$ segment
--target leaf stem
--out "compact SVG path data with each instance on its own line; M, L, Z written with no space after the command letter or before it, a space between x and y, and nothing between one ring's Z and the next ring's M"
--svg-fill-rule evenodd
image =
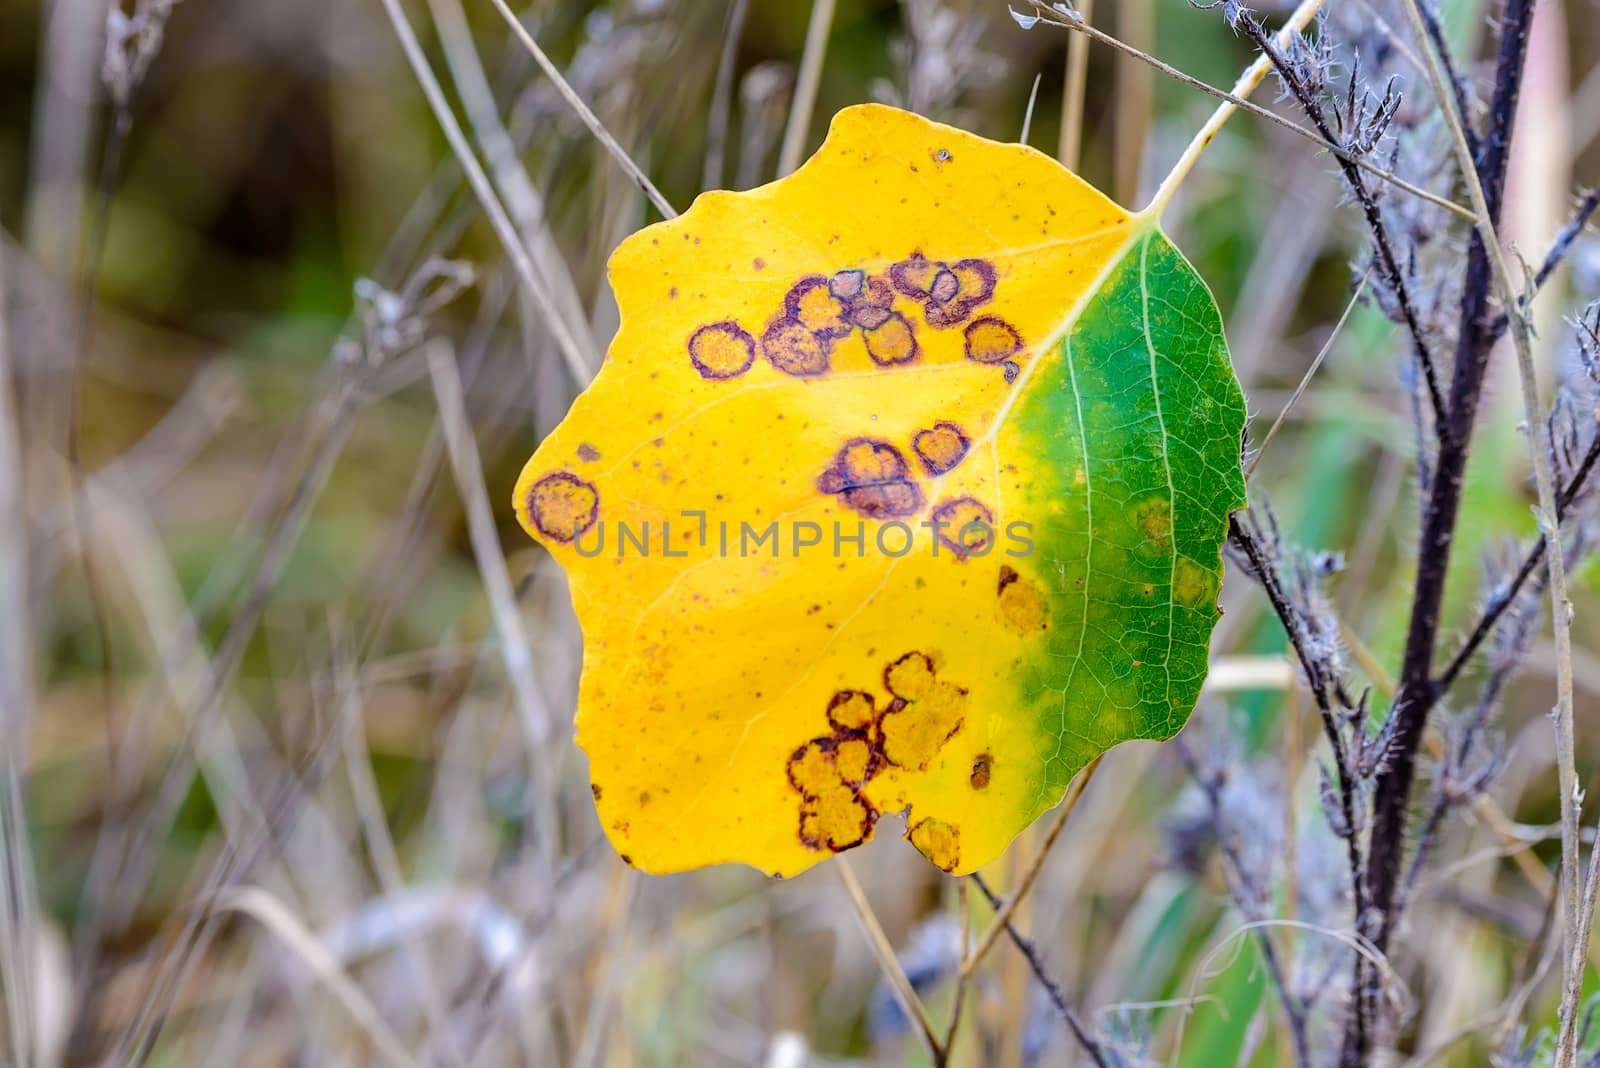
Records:
M1205 149L1239 107L1233 100L1224 100L1195 135L1173 168L1162 182L1143 214L1159 218L1163 214L1183 182ZM1277 39L1281 47L1287 47L1296 33L1304 29L1323 6L1324 0L1303 0L1278 32ZM1231 95L1242 100L1248 97L1260 84L1272 69L1271 61L1262 54L1245 70L1234 86Z

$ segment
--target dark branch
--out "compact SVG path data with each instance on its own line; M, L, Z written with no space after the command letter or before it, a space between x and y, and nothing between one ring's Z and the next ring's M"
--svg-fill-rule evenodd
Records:
M1516 574L1504 590L1496 591L1468 637L1433 684L1441 695L1452 686L1470 659L1492 632L1503 615L1515 601L1517 594L1545 558L1546 536L1541 533L1524 558ZM1557 497L1557 520L1564 518L1571 503L1583 487L1600 457L1600 433L1597 433L1577 469Z
M1492 277L1485 247L1475 227L1470 242L1462 295L1451 394L1451 446L1440 450L1425 509L1417 555L1418 568L1398 689L1390 714L1393 728L1392 746L1375 784L1374 814L1367 861L1367 889L1381 925L1373 936L1378 952L1385 952L1394 924L1393 908L1402 855L1417 754L1429 713L1439 697L1432 670L1451 550L1455 538L1467 456L1493 340L1489 311ZM1492 99L1477 166L1492 224L1499 221L1509 154L1535 0L1507 0L1502 18ZM1346 1064L1363 1064L1371 1045L1347 1031L1344 1049ZM1376 991L1361 991L1357 997L1375 997Z
M1367 222L1381 270L1395 296L1404 323L1412 339L1417 361L1423 372L1442 446L1451 445L1452 424L1448 418L1437 373L1427 340L1381 211L1358 166L1341 155L1335 155L1336 160ZM1251 17L1241 17L1238 26L1272 65L1286 88L1299 104L1320 135L1330 144L1340 144L1320 101L1260 24Z
M1005 930L1011 941L1023 955L1033 973L1082 1048L1100 1068L1108 1068L1108 1063L1100 1046L1090 1035L1069 1004L1059 984L1050 976L1033 944L1016 930L1013 924L1007 919ZM1002 900L992 892L979 873L975 872L968 876L979 889L992 907L998 912Z
M1600 206L1600 186L1589 192L1581 201L1573 219L1560 231L1533 279L1533 290L1540 290L1559 265L1578 237ZM1502 312L1489 328L1491 345L1503 335L1509 324L1509 316Z

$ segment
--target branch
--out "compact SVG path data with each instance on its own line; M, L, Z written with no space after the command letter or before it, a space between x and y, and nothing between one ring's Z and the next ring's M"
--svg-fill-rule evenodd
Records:
M1090 1035L1068 1003L1060 986L1048 973L1036 949L1030 941L1018 932L1010 921L1006 920L1003 927L1013 943L1026 960L1031 970L1080 1045L1099 1068L1109 1068L1101 1047ZM980 874L974 872L969 877L983 894L993 908L1000 910L1001 900L990 889Z
M1368 849L1367 888L1381 924L1373 939L1380 952L1386 950L1393 923L1392 908L1405 840L1405 830L1417 754L1430 712L1439 697L1432 669L1451 549L1454 542L1468 450L1493 340L1487 315L1492 280L1487 251L1476 230L1471 237L1462 296L1451 395L1452 447L1441 449L1427 499L1417 554L1419 562L1397 695L1390 714L1395 720L1391 749L1375 783L1374 820ZM1507 0L1503 15L1492 100L1476 168L1492 223L1498 219L1535 0ZM1370 1046L1348 1031L1344 1050L1360 1064Z
M1526 582L1533 574L1546 551L1546 536L1541 533L1523 559L1517 572L1505 590L1496 592L1485 607L1482 615L1463 644L1434 682L1434 687L1441 696L1453 685L1475 652L1491 634ZM1600 433L1597 433L1575 472L1560 492L1557 499L1557 519L1564 519L1572 502L1583 487L1600 457Z
M1364 215L1383 271L1396 298L1405 325L1412 339L1417 360L1423 371L1442 446L1450 448L1452 431L1431 353L1384 220L1373 195L1356 165L1345 155L1336 155L1337 160L1344 177ZM1239 27L1271 64L1323 139L1331 144L1338 141L1318 100L1257 21L1247 16L1238 20Z

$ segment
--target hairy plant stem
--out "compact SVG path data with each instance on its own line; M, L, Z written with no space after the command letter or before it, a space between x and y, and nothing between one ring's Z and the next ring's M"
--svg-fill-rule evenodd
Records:
M1577 1053L1577 1005L1584 968L1588 926L1579 915L1580 844L1579 837L1580 803L1574 752L1572 653L1570 628L1571 604L1568 594L1553 465L1543 429L1537 375L1532 352L1532 333L1523 296L1517 289L1498 238L1464 125L1466 117L1447 106L1443 108L1479 219L1477 230L1489 257L1509 317L1515 348L1540 514L1539 525L1546 539L1557 675L1556 750L1560 791L1562 840L1561 868L1568 948L1560 1013L1560 1028L1555 1058L1556 1068L1572 1068ZM1436 96L1444 98L1446 75L1433 51L1424 50ZM1406 0L1406 8L1420 36L1426 32L1418 0Z
M1366 220L1383 275L1388 282L1414 346L1416 360L1423 373L1442 449L1450 449L1453 430L1447 416L1438 376L1422 325L1376 198L1367 186L1359 168L1347 156L1337 155L1336 159L1346 181ZM1273 42L1259 23L1246 16L1239 23L1240 28L1277 72L1286 88L1299 104L1316 130L1327 143L1337 144L1338 140L1319 101L1284 55L1281 46Z
M1385 951L1396 923L1393 908L1405 841L1406 819L1418 753L1429 713L1440 695L1432 670L1451 551L1459 514L1468 451L1494 335L1488 304L1494 282L1488 253L1480 233L1474 230L1468 254L1448 412L1452 435L1451 446L1440 450L1425 509L1417 555L1418 567L1397 695L1390 715L1396 717L1390 753L1376 777L1373 822L1367 857L1367 883L1377 928L1369 934L1379 952ZM1535 0L1507 0L1501 23L1493 96L1476 168L1490 224L1498 222L1511 139ZM1341 1063L1349 1068L1363 1064L1370 1049L1370 1034L1362 1037L1347 1027ZM1370 999L1375 992L1362 990L1358 996Z

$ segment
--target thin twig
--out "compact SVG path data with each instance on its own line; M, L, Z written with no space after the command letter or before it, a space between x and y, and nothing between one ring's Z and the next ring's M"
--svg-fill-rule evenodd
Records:
M1077 171L1081 154L1084 119L1084 105L1088 66L1088 51L1089 37L1084 34L1074 34L1069 38L1066 70L1063 85L1062 114L1057 154L1060 162L1070 170ZM1093 16L1094 0L1078 0L1077 11L1079 21L1088 26Z
M1035 977L1046 992L1058 1013L1067 1024L1079 1044L1099 1068L1109 1068L1101 1046L1090 1034L1068 1002L1060 986L1048 972L1035 946L1017 931L1009 920L1001 921L1002 905L1000 900L992 891L979 873L973 873L970 878L997 912L995 926L1002 927L1017 949L1022 953Z
M715 77L712 104L707 120L706 149L702 178L702 190L721 188L723 182L725 149L738 47L748 9L748 0L733 0L729 12Z
M215 905L216 912L237 911L254 919L305 964L368 1035L386 1059L393 1064L415 1067L418 1063L359 986L343 969L337 960L280 900L259 887L240 887L219 892Z
M965 998L970 982L967 978L958 975L946 1029L939 1046L944 1058L936 1064L936 1068L943 1068L951 1056L962 1015ZM971 919L966 879L954 880L957 899L957 909L960 926L960 957L964 960L970 950L971 932Z
M1397 254L1379 205L1351 158L1339 157L1340 169L1365 218L1378 259L1412 341L1417 362L1423 373L1441 445L1450 447L1452 430L1434 361ZM1253 18L1246 16L1237 24L1277 72L1283 84L1297 101L1317 131L1329 142L1337 140L1317 97L1282 52L1282 33L1275 42Z
M1246 482L1250 480L1267 447L1290 412L1304 393L1314 375L1331 351L1345 324L1363 295L1371 272L1370 267L1359 281L1345 309L1335 324L1324 344L1313 360L1289 399L1264 436L1245 472Z
M1045 0L1030 0L1042 20L1052 25L1076 31L1117 50L1131 55L1182 84L1232 104L1237 108L1290 130L1339 158L1408 193L1469 221L1477 218L1471 210L1413 184L1333 142L1311 129L1242 97L1204 82L1088 24L1065 17Z
M1043 73L1036 75L1031 88L1025 111L1022 127L1019 138L1019 143L1025 145L1029 143L1034 110Z
M926 1009L906 975L860 883L846 857L841 855L834 858L833 867L845 890L877 961L897 1000L930 1057L937 1064L942 1062L943 1050Z
M535 268L530 256L456 118L404 12L399 0L382 0L409 64L438 123L521 281L543 314L574 378L581 385L586 385L596 370L586 362L587 347L572 333Z
M835 0L814 0L787 124L778 162L778 176L783 177L794 171L799 165L809 129L836 5Z
M1028 867L996 917L980 938L972 952L962 961L960 974L967 978L973 974L1039 876L1046 860L1088 784L1100 765L1102 758L1097 756L1086 765L1073 780Z
M1515 602L1518 594L1546 554L1547 537L1541 532L1524 557L1516 573L1504 589L1495 592L1468 636L1435 681L1435 688L1442 694L1450 689L1476 651L1492 632L1504 614ZM1557 517L1564 519L1572 502L1586 483L1600 458L1600 433L1597 433L1576 469L1557 497Z
M504 0L491 0L513 32L580 119L613 158L646 195L665 219L675 218L677 213L644 172L632 159L568 82L538 44L536 40Z
M459 374L449 342L435 341L429 346L427 361L439 409L442 430L457 485L466 510L471 543L500 640L500 652L515 695L535 798L529 802L530 814L539 828L539 855L549 876L554 876L554 859L559 855L557 791L553 763L545 752L554 721L535 676L529 643L500 542L462 392Z

